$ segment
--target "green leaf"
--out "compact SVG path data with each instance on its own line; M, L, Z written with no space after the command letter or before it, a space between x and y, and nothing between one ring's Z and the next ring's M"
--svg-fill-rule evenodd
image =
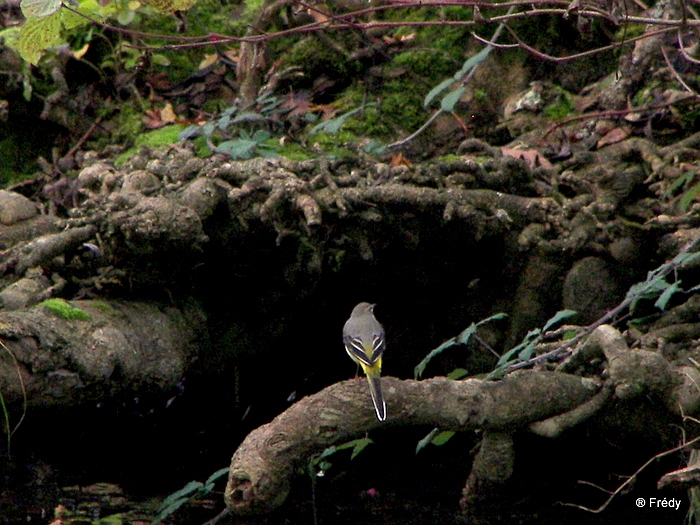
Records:
M335 118L318 124L311 129L309 133L312 135L319 132L324 131L332 135L337 134L340 129L350 117L360 112L366 108L375 106L375 103L372 103L363 105Z
M447 443L456 433L453 431L442 431L433 437L431 443L436 446L441 446Z
M160 507L156 517L151 523L151 525L157 525L163 521L166 518L178 510L178 509L189 501L189 498L179 498L172 501L166 506L162 506Z
M454 108L462 94L466 91L466 87L462 86L445 96L441 101L441 107L442 111L447 112L453 112Z
M634 311L636 308L640 300L656 298L662 294L664 290L671 285L666 281L664 276L659 276L652 278L652 276L659 272L653 271L655 272L649 272L647 281L632 285L629 289L626 298L631 299L630 304L630 311Z
M152 60L154 64L161 66L166 67L171 65L171 61L163 54L159 53L154 53L152 56Z
M518 345L502 355L497 364L497 368L508 363L514 355L518 354L527 348L528 345L533 344L537 344L541 339L541 329L534 329L527 333L522 342Z
M446 349L459 344L466 345L471 337L476 331L478 327L495 320L500 320L506 318L508 314L499 313L482 320L475 324L473 323L466 329L462 331L459 335L448 340L430 352L414 369L414 378L417 379L421 377L427 365L434 357L438 355Z
M687 266L700 259L700 252L685 252L677 255L671 262L679 267Z
M453 83L461 81L471 69L477 66L486 58L493 48L490 46L485 46L480 52L466 60L461 69L450 79L446 79L429 91L424 100L423 106L427 108L434 98L452 85ZM441 110L448 112L453 110L454 106L461 95L463 91L456 95L456 100L447 99L453 94L448 95L441 100ZM460 87L457 91L466 89L464 87Z
M207 485L214 482L220 478L221 477L228 474L230 470L230 467L225 467L216 471L212 474L208 478L205 483Z
M491 46L485 46L480 52L473 56L468 59L464 64L459 72L455 74L454 79L456 80L460 80L473 68L477 66L486 59L486 58L493 49Z
M224 114L218 121L217 126L221 131L225 131L229 126L231 122L231 116L229 115Z
M332 463L328 461L321 461L318 463L318 467L319 471L323 471L323 472L327 471L332 467Z
M675 194L676 191L682 187L684 187L693 180L697 172L698 168L695 168L686 172L685 172L678 177L676 179L669 187L663 195L663 199L667 200L670 197Z
M6 46L11 48L16 49L20 33L20 27L16 26L12 26L7 28L0 31L0 37Z
M319 461L336 453L338 449L336 446L331 446L324 449L324 450L317 459Z
M473 322L469 327L461 332L456 338L451 339L456 342L453 344L460 344L464 345L468 343L472 335L476 332L478 325Z
M433 438L439 433L439 428L436 427L430 431L427 435L418 442L416 449L416 455L421 450L431 443Z
M697 184L683 194L679 200L679 207L682 213L685 213L690 204L694 201L700 192L700 184Z
M63 10L60 12L61 22L64 29L69 31L79 27L87 26L90 22L86 19L71 11L67 10Z
M121 10L117 15L117 19L118 23L124 26L128 26L133 22L136 17L136 12L133 10Z
M424 108L427 108L434 98L454 83L454 79L446 79L435 87L429 91L424 100Z
M497 367L483 379L489 381L501 379L505 376L505 371L507 367L507 365L502 365Z
M242 138L240 139L222 142L216 149L219 152L228 155L235 160L241 159L242 160L246 160L251 158L257 146L257 141Z
M461 368L457 368L447 375L447 379L458 380L464 377L467 377L469 374L468 370Z
M178 140L183 140L191 138L201 136L201 126L197 125L192 125L185 128L178 136Z
M546 323L541 332L547 332L554 328L561 321L566 319L577 315L576 311L566 309L558 312L550 319Z
M363 151L368 154L373 155L379 155L383 154L386 150L386 146L380 143L374 139L370 139L370 141L363 147Z
M244 112L240 114L233 118L232 123L253 122L257 122L266 121L265 117L258 113L247 111L249 112Z
M414 379L417 379L421 377L428 363L436 356L446 349L456 344L456 339L454 337L443 343L436 348L431 351L414 369Z
M265 142L270 139L271 136L270 133L264 130L256 130L253 135L252 138L255 142L259 144L263 144Z
M41 18L29 18L21 28L17 45L17 49L23 59L33 65L37 65L42 55L43 51L52 46L57 44L60 40L60 13L57 12L52 15Z
M535 345L534 343L529 343L518 355L518 360L521 361L526 361L530 359L534 353Z
M61 0L21 0L20 5L22 13L27 20L34 18L42 18L53 15L59 11L61 7Z
M372 439L366 438L355 440L355 444L353 448L351 456L351 460L361 453L367 446L373 443Z
M191 481L181 489L171 494L163 500L159 509L162 509L170 506L174 502L178 501L182 498L188 499L199 491L203 486L202 482L196 481Z
M670 285L670 286L663 291L655 303L655 307L663 311L666 307L672 296L677 292L682 290L680 287L681 281L679 280Z
M206 137L210 137L214 131L216 126L215 122L211 121L207 122L201 126L201 134Z

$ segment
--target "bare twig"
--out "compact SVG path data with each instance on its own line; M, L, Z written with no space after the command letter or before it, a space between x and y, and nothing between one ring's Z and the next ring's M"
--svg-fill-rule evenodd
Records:
M594 509L581 505L564 502L560 502L561 505L573 507L589 512L597 514L605 510L615 497L623 491L628 486L632 483L641 472L656 460L684 449L699 441L700 437L696 437L690 441L669 450L660 453L652 457L647 461L622 484L613 491L611 491L597 487L601 490L610 494L609 498L599 507ZM581 481L579 483L595 487L592 483Z
M645 107L633 108L622 110L607 110L599 112L588 113L567 118L552 124L539 139L540 143L550 134L557 129L576 121L602 117L607 117L622 116L631 113L636 113L652 111L665 108L688 99L696 97L696 94L692 93L672 101Z
M424 131L444 112L442 108L440 108L416 131L404 139L388 145L386 149L394 149L402 146L412 141L413 140ZM492 36L490 41L484 42L487 46L491 46L497 41L505 26L505 23L501 22ZM462 85L466 85L473 77L479 64L476 64L460 82ZM511 14L515 7L516 6L511 6L506 14Z
M688 92L696 96L698 95L693 89L689 87L687 83L682 79L680 75L673 66L669 59L666 51L665 46L661 45L660 48L664 59L669 70L672 74L678 83Z

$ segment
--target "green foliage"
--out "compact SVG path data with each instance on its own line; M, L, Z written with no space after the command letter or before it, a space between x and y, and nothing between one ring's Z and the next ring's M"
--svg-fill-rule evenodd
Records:
M507 317L506 314L500 313L475 323L472 323L468 328L463 331L457 336L450 339L431 351L414 369L414 378L417 379L421 377L428 363L435 357L447 349L457 345L466 345L469 341L472 335L474 335L479 327L492 321L503 319Z
M570 94L561 88L555 87L551 93L552 102L543 108L543 113L549 118L553 120L560 120L569 116L575 111L575 105Z
M485 46L480 52L466 60L461 69L453 75L452 79L446 79L432 89L426 96L423 105L427 108L434 98L451 86L456 82L460 82L469 72L483 62L490 53L493 48L490 46ZM454 106L465 89L463 86L447 95L441 100L441 109L448 112L452 111Z
M41 302L37 306L46 308L54 315L66 320L75 320L88 321L92 318L88 313L81 309L73 306L67 301L57 298L53 298Z
M312 479L323 476L332 466L328 458L343 450L352 449L350 460L354 459L358 455L369 445L374 442L368 438L360 438L362 439L353 440L337 446L332 446L327 448L320 454L315 455L309 460L308 467L308 472Z
M37 18L29 18L21 28L17 44L17 50L22 58L33 65L37 65L44 51L51 46L57 45L60 41L61 19L60 13L56 12L48 16Z
M366 104L351 110L335 118L319 123L310 130L309 134L313 135L314 133L325 132L332 135L336 135L349 118L359 113L368 107L377 106L373 103Z
M507 368L517 363L527 361L533 357L536 345L542 342L545 334L559 325L564 320L578 314L571 310L563 310L558 312L551 318L547 321L542 329L537 328L528 332L521 343L501 356L495 368L485 379L495 379L500 378L504 375Z
M59 0L22 0L20 4L26 21L19 29L19 34L16 40L11 39L5 41L6 45L13 46L19 53L22 58L33 65L37 65L42 56L47 49L68 42L62 32L70 32L90 24L87 19L63 7ZM99 19L103 18L109 13L113 13L117 10L114 5L100 6L96 0L81 0L73 9L86 16Z
M632 285L628 291L626 298L630 303L629 307L630 312L634 313L638 306L640 301L645 300L655 300L654 306L661 311L665 310L671 297L677 292L684 291L680 286L682 281L678 279L671 283L666 280L666 276L670 268L677 269L700 259L700 252L689 253L684 251L675 257L671 261L652 271L648 272L646 280L642 282ZM688 292L695 291L700 288L696 286L686 291Z
M683 173L672 183L664 194L663 199L668 201L677 191L682 189L684 192L678 202L679 208L682 213L686 213L688 207L696 198L700 192L700 183L691 186L698 172L698 168L697 167Z
M61 0L22 0L20 4L22 13L27 19L34 18L40 18L47 17L57 12L61 6Z
M418 442L416 449L416 454L428 445L431 444L435 446L441 446L447 443L457 432L451 431L440 431L439 428L435 428Z
M193 500L207 496L213 492L217 480L229 472L229 468L228 467L217 470L203 483L198 481L191 481L183 488L171 494L164 499L157 511L157 515L152 522L152 525L156 525L164 520L175 512L184 505Z
M246 160L255 156L270 157L278 156L271 140L271 135L266 129L254 129L277 121L276 117L283 111L279 107L283 101L279 97L263 96L257 100L258 105L255 110L240 111L237 106L232 106L226 109L218 118L199 125L188 126L179 135L180 140L204 137L210 151L225 154L235 160ZM238 138L228 138L232 131L239 128ZM227 138L216 145L214 139ZM251 129L239 129L243 126Z
M337 157L350 157L354 155L353 151L343 146L345 144L357 140L357 136L345 130L341 130L337 135L331 135L325 132L320 132L309 137L309 141L312 141L325 151L328 156Z

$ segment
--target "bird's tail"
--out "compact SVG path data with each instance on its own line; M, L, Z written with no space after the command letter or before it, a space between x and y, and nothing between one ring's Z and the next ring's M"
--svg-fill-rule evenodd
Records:
M369 385L371 397L375 408L376 416L379 421L384 421L386 418L386 405L382 395L381 384L381 376L368 373L367 377Z

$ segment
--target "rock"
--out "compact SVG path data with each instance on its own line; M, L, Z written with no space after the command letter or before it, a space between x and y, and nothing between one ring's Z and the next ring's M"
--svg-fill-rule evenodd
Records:
M576 321L584 324L589 324L601 317L623 299L623 291L617 277L606 261L598 257L587 257L576 262L566 276L563 288L563 307L578 312L581 317Z
M33 217L38 214L37 206L32 201L20 194L5 190L0 190L0 223L7 225L11 225Z

